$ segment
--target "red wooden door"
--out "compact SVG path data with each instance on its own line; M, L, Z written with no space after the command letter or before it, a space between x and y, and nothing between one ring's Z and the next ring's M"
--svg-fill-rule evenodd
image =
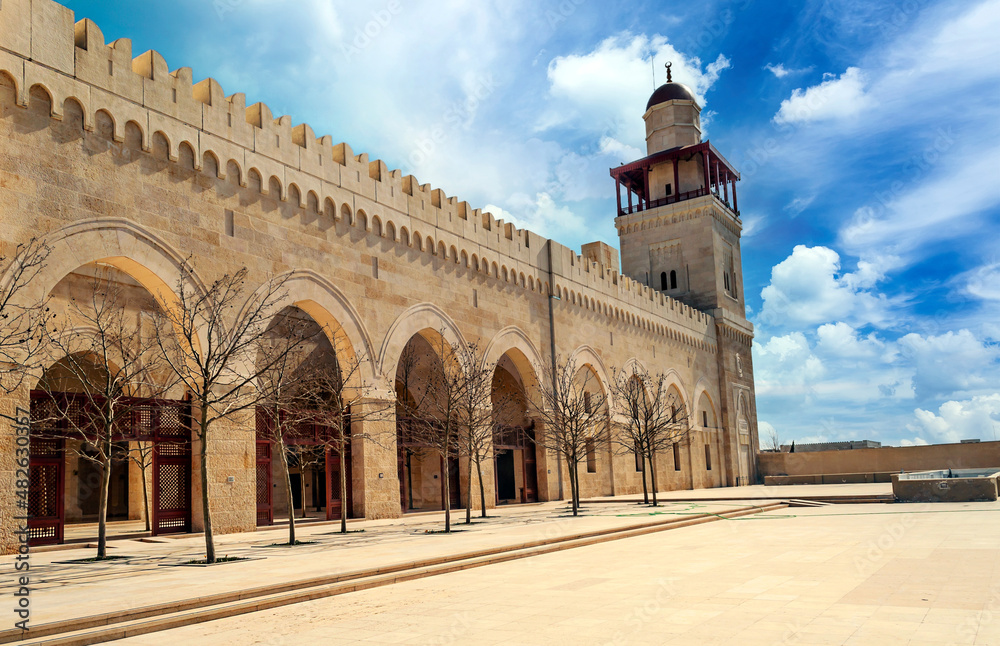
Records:
M268 525L273 525L272 458L272 447L271 442L258 440L256 446L256 522L257 526Z
M156 418L155 427L156 431L153 452L153 511L152 534L191 532L191 481L190 406L160 405L152 409Z
M62 440L31 438L29 453L28 529L29 545L57 544L63 542L64 520L64 477L65 459Z

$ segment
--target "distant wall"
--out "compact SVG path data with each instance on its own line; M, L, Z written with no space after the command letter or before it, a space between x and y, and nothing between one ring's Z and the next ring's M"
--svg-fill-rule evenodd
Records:
M1000 467L1000 441L964 444L951 444L905 447L891 447L798 453L759 453L758 459L761 476L870 473L955 468L977 468Z

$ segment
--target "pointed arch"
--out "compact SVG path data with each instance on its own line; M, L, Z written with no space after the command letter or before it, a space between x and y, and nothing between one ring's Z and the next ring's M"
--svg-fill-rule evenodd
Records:
M398 361L406 345L413 336L424 331L429 331L442 336L445 342L454 345L464 345L466 341L457 324L443 309L433 303L420 303L409 308L400 314L390 327L380 349L378 363L380 375L388 379L394 378Z
M361 370L354 375L359 382L374 383L378 374L375 355L375 349L362 317L344 293L329 280L313 270L294 270L275 277L282 282L285 299L277 305L276 312L287 306L298 307L316 321L324 331L336 351L346 351L351 361L357 360Z

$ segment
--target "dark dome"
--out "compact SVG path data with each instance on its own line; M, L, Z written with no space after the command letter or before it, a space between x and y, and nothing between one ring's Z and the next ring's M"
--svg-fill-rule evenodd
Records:
M690 89L681 83L669 82L658 87L651 96L647 104L646 109L647 110L656 105L673 100L685 100L696 101L695 97Z

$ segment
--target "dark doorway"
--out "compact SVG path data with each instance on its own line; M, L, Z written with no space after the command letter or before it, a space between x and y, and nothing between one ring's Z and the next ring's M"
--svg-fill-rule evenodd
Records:
M301 484L301 473L289 473L292 490L292 509L297 510L302 508L302 498L301 493L302 489Z
M496 463L497 475L497 488L499 500L514 500L516 497L516 490L514 460L514 455L512 450L504 450L497 455Z
M97 451L88 445L83 446L78 464L77 473L77 494L82 520L94 522L99 518L100 488L104 470L97 460ZM129 511L128 506L128 442L117 442L113 444L112 454L111 473L108 496L107 520L127 520Z

